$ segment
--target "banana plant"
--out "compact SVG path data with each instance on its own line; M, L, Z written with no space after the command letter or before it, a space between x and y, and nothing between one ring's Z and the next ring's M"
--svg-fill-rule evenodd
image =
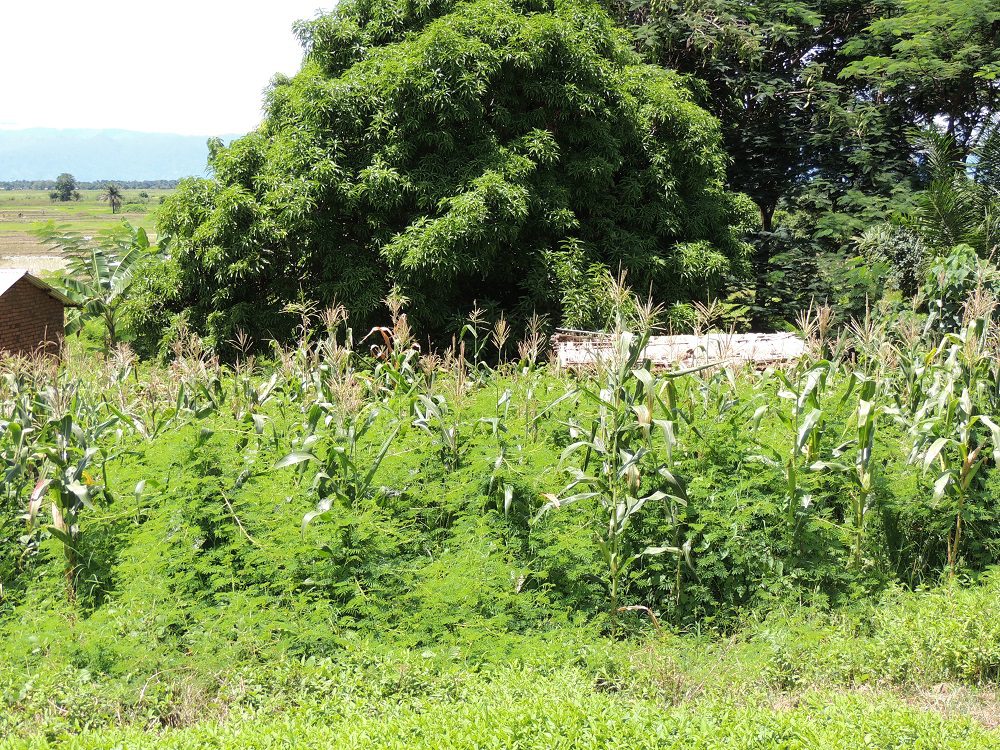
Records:
M69 311L66 328L66 334L77 333L88 319L97 318L103 322L106 330L106 351L110 352L119 339L120 310L142 261L159 250L151 244L144 229L123 221L121 227L100 234L93 239L51 222L34 231L41 240L59 251L66 264L60 282L68 296L80 306Z

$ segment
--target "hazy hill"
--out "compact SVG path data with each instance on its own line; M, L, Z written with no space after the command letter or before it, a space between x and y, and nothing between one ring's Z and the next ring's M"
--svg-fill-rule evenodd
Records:
M79 180L96 180L101 179L134 180L173 179L187 176L204 174L208 152L206 143L208 136L189 136L138 132L121 130L47 129L40 128L21 130L0 130L0 181L51 179L63 172L69 172ZM235 136L227 135L223 139L228 142Z

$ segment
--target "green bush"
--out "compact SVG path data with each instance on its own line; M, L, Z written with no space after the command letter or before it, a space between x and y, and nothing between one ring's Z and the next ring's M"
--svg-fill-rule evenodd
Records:
M554 2L485 0L417 6L401 2L351 2L299 29L308 53L301 71L291 79L277 79L267 96L267 117L259 130L213 152L214 180L186 180L159 212L161 231L174 238L167 276L181 281L168 309L189 314L189 324L220 347L242 329L256 336L287 338L294 321L280 311L301 296L325 306L335 300L348 307L357 326L377 321L381 300L395 289L410 300L410 320L421 333L447 338L475 302L524 320L533 310L575 327L602 324L608 308L603 279L609 271L626 270L632 283L666 301L704 298L728 276L744 272L747 250L740 235L754 220L752 203L723 189L725 163L717 122L699 107L674 73L640 63L624 33L597 4L572 0Z

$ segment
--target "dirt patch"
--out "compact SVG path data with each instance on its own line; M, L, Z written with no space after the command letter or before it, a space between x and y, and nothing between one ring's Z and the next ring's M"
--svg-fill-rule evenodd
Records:
M995 691L991 690L972 689L962 685L943 683L928 689L920 690L904 696L907 703L923 710L934 711L950 717L965 716L990 729L1000 728L1000 699Z
M65 266L62 258L52 253L52 249L42 244L35 238L25 233L15 232L7 234L0 234L0 268L25 268L34 274L43 271L59 270Z
M884 697L892 698L921 711L937 713L948 719L963 717L969 718L989 730L1000 729L1000 697L995 690L975 688L955 683L942 683L929 687L895 687L861 686L854 688L831 688L834 692L844 695L862 695L868 698ZM803 692L782 692L771 694L769 702L775 711L790 711L800 706L809 691Z
M24 232L0 233L0 256L27 256L52 255L52 251L43 244L36 238Z

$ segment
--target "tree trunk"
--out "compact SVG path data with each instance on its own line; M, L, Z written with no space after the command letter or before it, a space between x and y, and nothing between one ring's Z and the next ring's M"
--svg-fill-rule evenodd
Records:
M764 307L759 303L767 283L767 277L771 260L773 241L773 218L776 206L776 201L766 201L758 204L761 218L761 230L756 236L752 261L754 278L754 287L758 310ZM765 323L758 313L751 322L755 330L759 330Z
M776 206L774 202L767 202L759 205L762 224L762 232L767 233L771 233L773 230L773 217Z

